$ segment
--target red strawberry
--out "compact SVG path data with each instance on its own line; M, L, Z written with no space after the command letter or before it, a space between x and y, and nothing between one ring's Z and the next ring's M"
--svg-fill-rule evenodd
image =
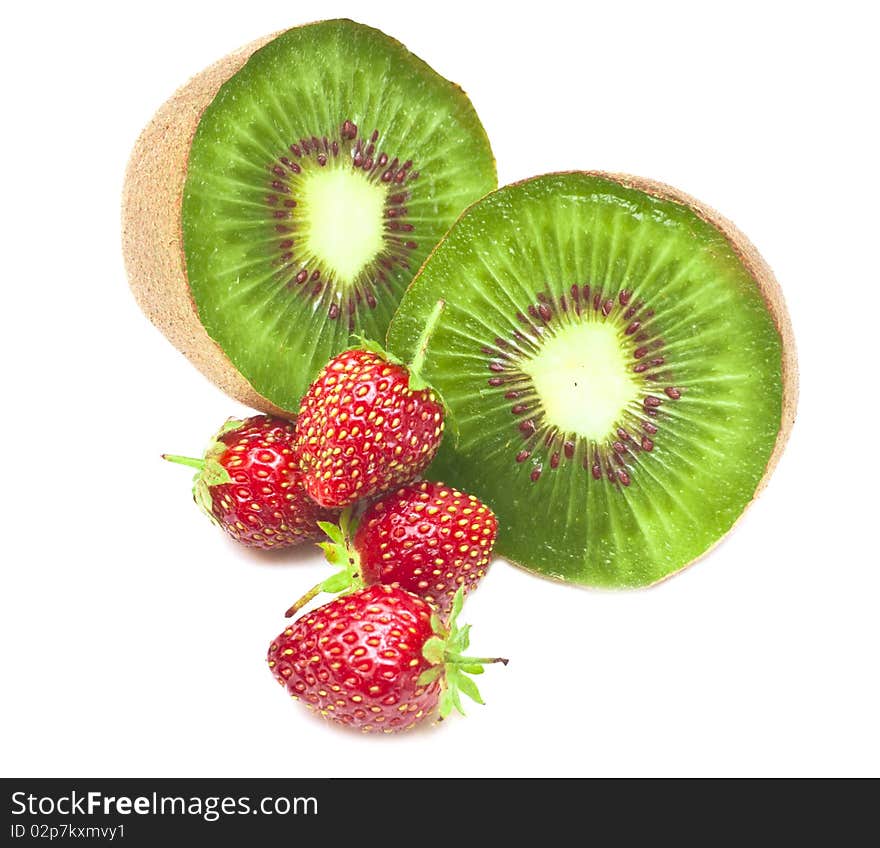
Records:
M208 515L235 539L245 545L265 549L287 547L320 535L319 522L333 519L336 513L320 508L309 499L303 487L298 465L294 458L295 425L290 421L265 415L258 415L245 420L229 419L214 438L202 459L163 454L164 459L198 469L194 479L193 498Z
M489 564L497 531L497 520L492 511L475 497L437 482L421 481L406 486L384 496L370 506L360 519L355 533L347 524L349 512L345 510L338 526L321 523L332 542L321 544L332 563L344 564L343 571L330 577L287 611L289 617L320 591L342 591L361 586L379 583L400 587L415 594L436 606L443 617L449 613L456 590L472 591L484 575Z
M375 731L393 732L408 729L437 712L441 719L449 715L453 707L463 713L459 694L463 693L482 704L480 693L468 674L482 673L482 664L508 660L462 657L469 640L469 625L460 628L454 623L462 603L462 593L458 594L448 630L425 601L401 589L377 584L336 599L297 620L270 644L267 661L278 682L286 687L291 696L328 719L368 732Z
M431 462L439 445L443 429L443 408L431 389L410 388L410 371L373 351L359 349L342 352L327 364L303 397L299 413L297 446L306 490L316 502L326 507L342 507L411 481Z

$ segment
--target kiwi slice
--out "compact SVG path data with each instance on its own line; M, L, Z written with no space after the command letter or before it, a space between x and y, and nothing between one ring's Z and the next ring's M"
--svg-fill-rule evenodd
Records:
M494 162L486 134L467 96L394 40L374 29L344 19L306 25L253 43L202 72L160 109L135 146L124 191L123 240L131 285L144 310L168 337L220 386L241 401L266 411L293 410L320 366L348 344L352 333L382 339L401 295L425 257L464 207L497 186Z
M388 346L399 357L420 362L421 375L440 391L449 409L457 442L448 437L428 475L479 495L499 518L498 551L510 560L549 577L594 586L620 587L652 584L692 563L724 536L765 483L782 450L793 421L797 386L794 344L781 292L769 268L743 235L711 209L668 186L633 177L577 172L539 177L498 190L467 209L438 246L408 290L389 329Z

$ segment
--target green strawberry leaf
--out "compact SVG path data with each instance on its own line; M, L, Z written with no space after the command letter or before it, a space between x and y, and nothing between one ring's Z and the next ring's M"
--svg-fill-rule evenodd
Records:
M361 516L366 507L364 504L354 504L343 509L339 517L339 526L346 544L351 546L351 542L358 528Z
M444 682L444 688L451 690L457 688L457 678L460 672L456 666L452 665L446 669L446 674Z
M446 655L446 643L440 638L435 636L428 639L424 644L422 652L425 659L433 665L440 664L444 662Z
M451 714L454 704L452 693L448 688L444 688L440 695L439 704L439 715L441 719L445 719Z
M351 588L352 584L352 575L346 568L328 578L321 583L321 591L326 593L337 594Z
M417 681L417 686L427 686L438 678L444 671L443 665L435 665L421 673Z
M406 364L386 350L381 343L359 334L351 334L350 339L354 339L354 343L349 346L346 350L356 350L360 349L369 351L379 356L388 362L406 367Z
M339 564L340 557L339 552L339 547L336 543L326 542L320 542L316 545L324 551L326 560L331 564L335 565Z
M449 619L447 635L448 651L450 655L457 655L467 648L469 641L469 635L470 625L466 625L462 627L458 626L457 619L463 607L464 599L464 592L462 588L458 588L454 596Z
M360 579L360 567L359 556L352 543L352 532L358 522L358 518L352 518L354 507L348 507L340 513L339 525L330 522L322 521L316 522L320 528L330 540L330 542L317 542L317 546L322 549L328 562L335 565L344 565L349 573L351 584Z
M444 639L448 636L448 632L440 616L436 612L431 615L430 621L433 633Z
M244 420L231 417L230 416L213 437L214 441L219 441L221 437L227 433L240 428L244 424Z
M219 522L213 512L213 500L210 492L210 488L204 480L200 471L194 478L192 492L194 501L213 523L219 526Z
M221 465L216 459L207 458L204 466L200 473L201 477L205 484L209 487L226 484L232 482L232 478L226 468Z
M447 434L451 435L453 446L458 446L460 439L460 428L455 414L453 410L441 394L436 388L431 388L437 400L444 409L443 421L444 427L442 438Z
M408 388L414 391L420 392L426 390L428 390L434 393L434 399L439 399L439 393L423 379L421 375L410 371L408 379Z
M466 714L461 703L459 686L457 684L454 686L450 686L449 690L451 694L453 704L455 708L462 716L466 716Z
M463 607L464 599L464 592L462 588L459 588L454 595L450 618L450 623L454 628L454 624Z
M331 522L325 521L318 521L317 524L320 529L335 543L339 545L345 545L345 538L341 527Z
M448 639L449 649L452 653L459 654L466 650L469 646L470 639L469 635L470 633L471 625L468 624L460 629L454 631L452 636Z
M464 673L460 672L457 676L457 688L464 694L472 700L479 704L484 704L478 688L474 681Z

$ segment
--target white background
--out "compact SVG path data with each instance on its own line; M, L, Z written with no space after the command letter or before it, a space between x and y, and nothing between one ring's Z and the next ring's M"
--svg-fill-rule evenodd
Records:
M3 8L2 379L2 772L19 776L295 775L880 775L877 552L878 296L877 48L869 4L461 2L163 3L6 4ZM468 718L400 737L365 738L321 722L284 696L263 663L287 604L328 571L314 552L264 556L238 549L198 513L189 496L189 473L159 460L161 451L197 453L227 415L245 413L200 376L141 316L127 288L119 248L119 198L128 150L156 107L189 76L233 48L274 29L333 16L351 16L387 31L469 92L493 143L501 184L554 169L599 168L650 176L679 186L730 216L762 250L784 286L799 346L802 394L794 435L770 486L734 533L701 564L657 588L628 594L586 591L546 582L498 561L467 609L477 651L510 655L508 669L490 669L481 682L488 707L473 707Z

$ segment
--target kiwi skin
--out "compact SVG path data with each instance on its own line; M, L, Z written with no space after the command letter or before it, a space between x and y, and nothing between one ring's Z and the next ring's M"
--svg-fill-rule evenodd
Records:
M190 147L203 112L213 100L221 86L243 66L252 53L282 33L277 32L251 42L217 61L196 75L161 106L136 142L127 167L122 198L122 242L125 265L131 289L140 307L155 326L210 380L232 397L246 405L270 414L286 413L260 395L231 363L220 347L207 333L201 323L188 284L183 247L181 211Z
M796 346L790 318L781 288L772 270L753 244L732 222L710 207L688 194L670 185L647 178L622 173L597 170L552 172L546 175L582 174L608 180L657 198L687 207L722 234L755 282L767 307L781 340L782 363L782 406L779 427L773 449L753 495L731 527L698 557L643 588L658 585L700 561L715 549L739 523L746 512L766 486L787 444L796 416L799 385ZM443 243L445 236L432 250L410 284L412 286L425 266ZM524 569L531 574L536 573L522 563L505 557L508 562ZM479 201L464 209L450 229L476 205ZM568 585L575 585L546 575L539 576ZM517 185L530 181L533 177L510 184ZM431 479L430 468L425 476Z

